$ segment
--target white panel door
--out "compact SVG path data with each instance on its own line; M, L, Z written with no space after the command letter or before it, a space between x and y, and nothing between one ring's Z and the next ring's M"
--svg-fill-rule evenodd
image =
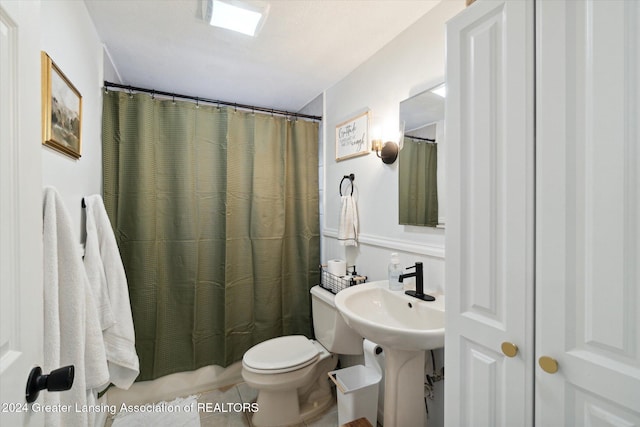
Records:
M42 365L43 314L42 295L42 217L40 84L39 19L39 2L0 0L0 406L0 426L44 425L43 413L30 411L25 405L25 392L28 375L34 364Z
M447 23L447 94L445 131L447 135L446 180L448 198L445 265L447 286L445 356L446 360L445 423L449 426L524 426L533 424L533 158L533 2L520 0L476 2ZM502 343L514 344L519 350L514 357L507 357L502 350Z
M640 2L633 0L584 1L537 1L536 165L536 361L544 355L558 362L558 373L549 374L536 365L536 424L542 426L640 426Z

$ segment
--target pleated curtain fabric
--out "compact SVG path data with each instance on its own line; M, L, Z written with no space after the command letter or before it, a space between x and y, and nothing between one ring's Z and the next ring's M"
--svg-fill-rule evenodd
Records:
M138 380L148 380L172 373L192 370L208 365L226 366L241 359L247 348L269 338L292 334L311 335L309 288L318 282L318 266L320 261L318 179L318 123L184 102L155 99L148 95L109 91L104 94L103 117L104 202L115 232L128 279L141 373Z
M400 152L399 160L400 164L399 173L399 191L400 195L399 220L400 224L426 226L435 227L438 223L437 169L437 144L416 141L405 137L403 148Z

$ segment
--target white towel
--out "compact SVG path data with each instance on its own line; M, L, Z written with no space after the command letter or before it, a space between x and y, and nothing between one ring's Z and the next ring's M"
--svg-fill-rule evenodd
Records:
M338 239L341 245L346 246L357 246L358 232L358 221L357 208L354 197L350 195L341 196L341 209L339 222Z
M99 305L103 321L103 335L110 376L110 382L122 389L128 389L133 383L139 374L139 361L135 346L135 336L126 276L114 234L101 197L97 195L85 197L86 213L86 240L84 264L93 289L100 301Z
M82 261L80 249L74 234L69 215L56 189L49 187L44 190L43 210L44 328L44 356L43 371L47 373L62 366L74 365L75 369L74 383L70 390L62 392L44 392L44 403L50 405L59 405L72 408L71 412L64 413L45 411L45 424L49 426L94 425L94 413L87 411L76 411L75 407L94 404L97 391L108 384L108 372L105 350L95 304Z
M85 204L87 207L86 226L86 238L84 254L84 264L89 282L92 289L98 311L102 331L106 330L116 323L114 312L112 308L105 273L102 262L100 251L100 244L97 237L98 232L96 227L94 218L90 213L91 208L86 204L89 198L85 198Z

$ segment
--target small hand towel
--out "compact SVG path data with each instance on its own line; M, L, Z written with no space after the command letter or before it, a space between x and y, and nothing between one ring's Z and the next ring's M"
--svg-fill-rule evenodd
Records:
M103 335L110 376L110 382L122 389L128 389L132 384L139 374L139 361L135 346L135 334L131 310L127 281L118 246L101 196L97 195L85 197L86 213L86 246L84 263L95 293L101 300L101 309L105 310L102 317L108 321L103 325ZM110 325L108 319L116 319Z
M44 189L43 208L43 269L44 327L44 358L43 369L46 373L63 366L74 365L75 369L74 383L70 390L57 393L44 393L44 403L48 405L57 405L74 408L92 404L99 388L108 385L108 371L104 344L96 307L83 264L79 245L75 237L70 217L57 191L50 186ZM93 425L94 413L81 411L61 412L45 411L45 425L50 426Z
M358 219L357 208L355 200L352 195L341 196L341 209L339 221L338 239L340 244L344 246L357 246L358 232Z

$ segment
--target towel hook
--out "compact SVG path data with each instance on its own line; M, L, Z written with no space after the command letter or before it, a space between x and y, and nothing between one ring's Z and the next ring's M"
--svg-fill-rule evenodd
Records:
M355 175L352 173L348 175L344 175L339 185L339 193L341 197L342 195L342 185L345 179L348 179L351 185L351 195L353 195L353 182L355 178Z

